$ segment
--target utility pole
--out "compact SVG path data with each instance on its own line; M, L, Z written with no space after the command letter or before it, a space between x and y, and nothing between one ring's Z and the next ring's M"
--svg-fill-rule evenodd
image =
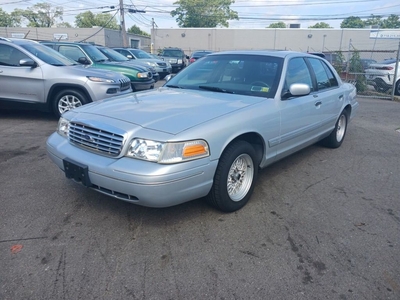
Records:
M124 5L123 0L121 0L119 1L120 7L120 16L121 24L120 22L122 37L123 43L123 47L127 47L129 46L128 43L127 33L126 31L124 15Z

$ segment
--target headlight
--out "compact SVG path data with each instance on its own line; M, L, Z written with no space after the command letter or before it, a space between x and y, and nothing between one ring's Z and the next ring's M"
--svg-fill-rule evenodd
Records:
M203 140L197 140L180 142L170 143L165 143L156 141L141 139L133 139L126 154L126 156L138 159L167 164L182 162L196 159L209 156L209 148L207 143Z
M139 78L148 78L148 73L138 73L137 76Z
M178 64L182 64L182 59L178 59L177 62Z
M87 78L92 81L97 82L101 82L114 83L116 82L112 79L106 78L97 77L89 76Z
M153 68L158 66L156 63L152 62L146 62L149 66L153 67Z
M67 139L69 131L70 121L64 118L60 117L59 121L58 122L57 132L62 136L66 137Z

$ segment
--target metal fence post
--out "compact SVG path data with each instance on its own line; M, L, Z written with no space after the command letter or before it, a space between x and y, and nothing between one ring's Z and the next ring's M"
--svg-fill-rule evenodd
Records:
M398 73L399 62L400 52L400 41L399 39L399 44L397 52L395 68L393 83L391 96L391 100L394 101L395 92L396 86L396 81ZM400 82L399 80L399 84L400 86ZM399 88L400 90L400 87Z

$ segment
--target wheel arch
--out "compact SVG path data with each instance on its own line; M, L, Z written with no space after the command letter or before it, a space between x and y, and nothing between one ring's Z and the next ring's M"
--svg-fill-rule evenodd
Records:
M222 156L222 154L228 146L237 141L240 140L247 142L252 145L255 151L257 156L257 160L255 164L259 166L261 161L264 156L266 147L265 148L265 143L261 135L255 132L246 132L248 133L243 133L233 139L228 143L225 146L221 154Z
M50 89L48 94L47 97L46 102L47 104L49 109L51 110L52 105L52 101L53 101L56 94L65 89L73 89L78 91L84 94L87 98L89 102L93 102L93 100L88 91L83 87L79 85L71 84L54 84Z

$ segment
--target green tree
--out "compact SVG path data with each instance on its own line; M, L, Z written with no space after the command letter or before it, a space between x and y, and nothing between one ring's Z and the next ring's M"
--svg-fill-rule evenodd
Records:
M127 32L132 34L136 34L146 36L150 36L149 34L141 30L138 26L134 25L128 29Z
M1 9L3 8L0 8L0 27L19 27L21 22L21 17L12 13L10 14L9 14Z
M14 9L12 15L16 18L25 18L28 22L27 27L51 27L56 24L57 20L63 20L63 8L59 6L55 7L48 3L38 3L24 10L20 9Z
M382 26L382 17L380 16L371 15L371 17L370 17L364 22L365 26L371 26L376 25L380 27Z
M77 15L75 18L75 23L78 28L93 28L91 27L97 26L111 29L118 30L119 26L114 16L108 13L104 13L94 14L90 11L86 11Z
M73 26L68 22L60 22L62 23L57 23L57 28L72 28Z
M351 16L343 20L340 26L342 28L363 28L365 27L365 23L361 20L361 18L353 16Z
M319 22L314 25L308 27L310 28L333 28L330 25L324 22Z
M237 12L230 9L230 5L235 2L232 0L209 0L205 1L191 0L179 0L173 3L180 6L171 12L171 16L176 18L178 25L185 28L189 27L202 28L214 28L218 26L229 27L228 20L239 20Z
M397 15L392 14L386 19L382 21L382 28L387 28L389 29L398 28L400 27L400 23L399 16Z
M358 50L355 50L352 55L349 62L349 71L350 73L354 73L355 77L355 84L358 92L364 92L367 88L366 78L364 74L364 72L365 72L360 59L360 54Z
M281 21L276 23L272 23L267 27L270 28L287 28L286 24L283 22Z

